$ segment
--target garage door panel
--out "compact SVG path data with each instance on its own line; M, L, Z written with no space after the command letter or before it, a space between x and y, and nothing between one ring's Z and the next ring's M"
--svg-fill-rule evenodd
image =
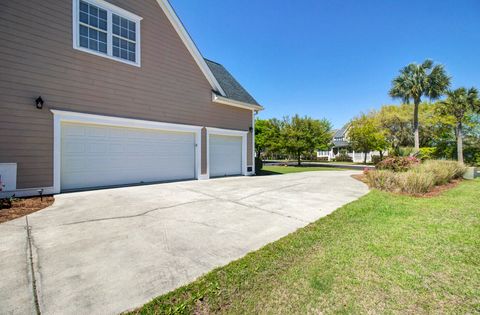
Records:
M234 136L213 135L209 135L209 158L210 176L214 177L241 175L242 173L242 137Z
M170 132L155 130L131 129L111 126L85 125L62 123L61 184L63 190L93 187L186 179L195 179L195 137L194 133Z

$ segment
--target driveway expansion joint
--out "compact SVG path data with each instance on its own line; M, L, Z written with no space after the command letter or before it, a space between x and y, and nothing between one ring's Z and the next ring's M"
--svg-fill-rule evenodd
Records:
M37 285L34 266L33 255L33 249L32 251L33 243L31 233L31 227L29 224L28 220L28 216L25 217L26 221L26 226L25 226L27 237L28 251L27 255L28 255L30 271L31 272L32 288L35 310L37 315L41 315L41 313L38 295L37 288L38 290Z

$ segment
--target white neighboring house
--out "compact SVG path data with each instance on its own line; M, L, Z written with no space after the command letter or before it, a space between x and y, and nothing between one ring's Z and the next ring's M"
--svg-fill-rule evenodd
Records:
M348 136L349 124L347 124L340 129L335 131L334 136L332 141L333 147L328 151L317 151L317 158L322 159L327 159L328 161L332 161L339 156L342 151L346 151L348 156L351 157L353 162L358 163L364 163L365 152L356 152L351 148L350 143ZM367 152L367 163L372 163L372 156L380 156L380 152L378 151ZM383 155L387 155L387 152L383 152Z

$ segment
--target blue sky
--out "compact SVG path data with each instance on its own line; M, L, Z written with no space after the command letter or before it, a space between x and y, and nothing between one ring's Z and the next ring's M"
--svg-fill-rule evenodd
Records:
M388 95L391 80L403 66L411 62L420 62L427 58L443 64L453 79L453 87L466 85L480 87L480 0L474 0L303 0L299 1L289 0L170 0L173 6L204 56L222 63L266 109L259 117L266 118L297 114L329 119L337 128L359 113L386 104L396 103Z

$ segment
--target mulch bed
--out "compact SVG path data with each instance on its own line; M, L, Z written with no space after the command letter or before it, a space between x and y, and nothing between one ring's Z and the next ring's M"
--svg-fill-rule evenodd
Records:
M442 193L458 186L462 181L461 179L456 179L458 180L453 180L453 181L444 185L439 186L435 186L430 192L423 194L419 194L413 195L405 193L393 193L399 195L404 195L421 198L429 198L436 197L442 194ZM353 178L363 183L368 185L368 183L364 174L357 174L350 176Z
M24 198L16 198L13 200L11 208L6 208L0 209L0 223L2 223L16 219L27 215L43 209L53 204L54 200L54 196L43 196L43 198L38 197Z

